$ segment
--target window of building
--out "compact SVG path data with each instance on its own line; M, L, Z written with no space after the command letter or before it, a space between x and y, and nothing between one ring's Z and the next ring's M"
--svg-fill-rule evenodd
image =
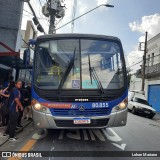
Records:
M154 63L154 53L152 53L151 64L152 66Z
M150 64L150 55L148 55L148 67Z

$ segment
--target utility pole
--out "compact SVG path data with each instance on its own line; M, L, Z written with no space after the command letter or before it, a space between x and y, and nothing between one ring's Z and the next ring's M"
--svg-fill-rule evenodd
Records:
M56 18L60 18L64 17L65 13L64 7L66 6L61 6L61 4L60 0L48 0L47 3L46 2L42 8L42 11L43 15L50 18L50 22L49 29L48 33L50 34L54 34L56 30L55 29L55 22Z
M55 10L51 10L50 13L50 22L48 34L51 34L55 33L55 15L56 11Z
M146 30L145 34L145 38L144 49L143 61L142 70L142 86L141 91L143 91L144 93L145 81L145 70L146 60L147 46L147 37L148 33Z
M73 0L73 7L72 12L73 12L72 16L72 20L76 19L75 18L77 5L77 0ZM75 32L74 31L74 21L72 21L71 26L71 33Z
M50 16L50 22L48 34L52 34L55 33L55 23L56 13L58 6L59 0L50 0L49 8Z

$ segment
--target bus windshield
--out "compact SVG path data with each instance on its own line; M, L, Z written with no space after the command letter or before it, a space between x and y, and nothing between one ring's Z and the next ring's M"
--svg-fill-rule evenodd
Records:
M43 89L56 89L54 90L61 89L63 90L68 89L79 90L79 89L83 90L87 89L88 90L99 89L100 86L102 90L103 89L121 89L124 85L124 78L122 58L122 51L121 47L119 43L115 41L91 39L59 39L55 40L47 40L39 43L36 50L35 62L34 73L35 78L34 79L36 86Z

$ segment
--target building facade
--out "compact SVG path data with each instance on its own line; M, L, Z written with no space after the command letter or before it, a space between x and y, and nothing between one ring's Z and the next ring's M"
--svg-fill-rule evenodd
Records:
M19 43L20 37L20 30L22 17L23 5L24 1L17 0L11 1L13 0L0 0L0 45L0 83L2 83L5 81L7 81L10 76L14 76L15 77L16 70L21 64L20 60L18 56L15 56L14 52L16 52L18 53L20 49L21 43ZM3 46L5 45L6 47Z
M160 33L153 37L152 39L148 40L147 45L146 64L145 73L145 95L148 100L149 104L151 104L154 109L156 109L157 112L160 112ZM141 70L138 70L136 75L133 75L130 82L130 90L141 90L142 84L141 74Z
M29 48L27 47L29 46L25 43L28 43L29 39L36 39L37 37L37 33L36 29L35 29L33 24L32 21L27 20L29 21L27 21L26 30L21 30L22 43L20 52L20 56L23 60L23 57L25 49ZM30 82L31 80L31 73L32 73L31 69L21 69L19 73L19 78L25 82L26 83ZM34 53L33 49L30 49L30 65L29 63L30 67L33 63L33 59Z
M146 82L146 93L149 103L155 108L157 112L160 112L160 33L158 34L147 42L147 52L146 59L147 59L146 63L145 76L147 81Z

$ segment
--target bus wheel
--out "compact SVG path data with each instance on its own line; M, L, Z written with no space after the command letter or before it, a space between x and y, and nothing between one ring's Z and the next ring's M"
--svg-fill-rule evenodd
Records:
M136 108L134 106L132 109L132 114L136 114Z
M154 115L150 116L148 116L149 119L153 119Z

